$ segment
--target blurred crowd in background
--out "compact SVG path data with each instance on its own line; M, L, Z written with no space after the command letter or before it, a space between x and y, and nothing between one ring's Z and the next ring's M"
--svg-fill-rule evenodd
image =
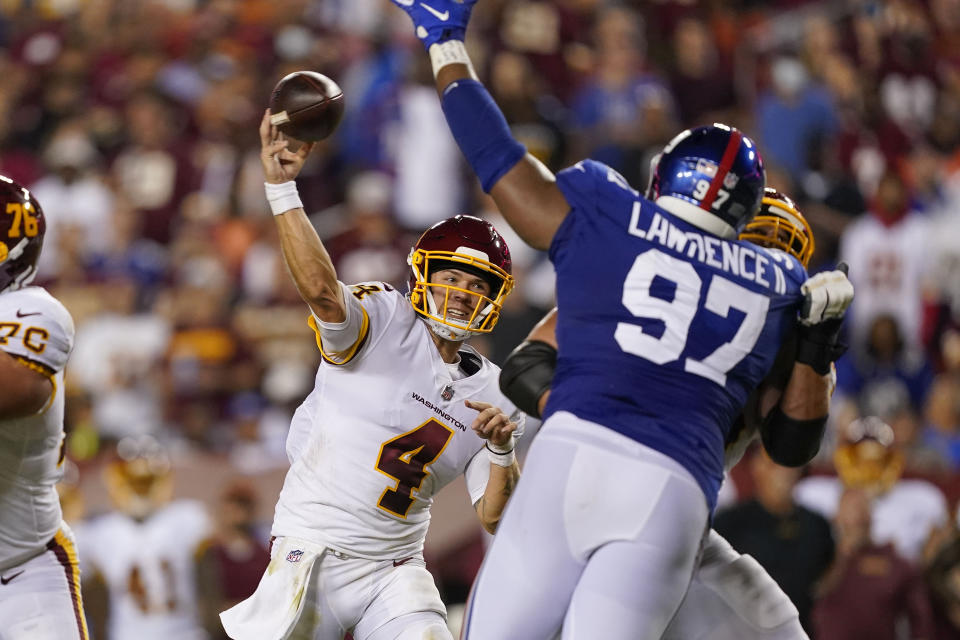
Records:
M509 239L518 285L495 332L473 344L499 363L554 301L550 262L515 238L469 174L439 109L429 63L402 13L383 0L0 0L0 172L30 186L45 210L48 228L38 280L74 314L77 344L67 369L68 454L84 477L114 455L115 443L125 436L153 435L165 444L174 460L214 457L239 476L285 469L284 441L291 412L311 389L319 357L304 307L283 266L263 193L257 126L274 84L288 72L309 68L332 76L345 91L346 115L337 133L314 152L299 181L300 194L345 283L379 279L406 289L408 250L424 227L464 211L488 218ZM877 450L855 454L876 465L884 480L863 499L846 492L816 517L836 518L833 530L772 516L771 536L827 535L802 597L850 612L843 588L871 595L849 572L876 578L892 566L925 592L898 587L909 608L868 601L912 620L886 635L841 635L829 613L802 611L825 637L960 637L960 555L954 531L960 480L960 0L645 0L480 0L466 42L480 73L519 139L554 171L587 156L608 163L643 191L651 158L681 128L718 121L738 126L759 142L771 185L795 198L814 228L816 243L811 272L846 261L857 292L847 324L849 351L839 363L830 429L814 472L830 475L848 446L866 442ZM814 508L818 502L792 490L800 474L773 481L760 456L742 466L727 490L731 541L750 504L767 514L801 513L791 497ZM887 515L918 539L864 564L862 545L899 540L896 535L869 542L871 507L876 531L878 497L907 482L922 483L931 502L929 527L903 508ZM434 566L451 601L463 597L479 559L479 535ZM232 487L225 495L242 512L257 493ZM756 487L782 489L772 499Z

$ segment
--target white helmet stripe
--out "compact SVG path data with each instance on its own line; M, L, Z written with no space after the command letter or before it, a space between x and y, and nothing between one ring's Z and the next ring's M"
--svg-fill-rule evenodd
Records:
M792 213L784 208L773 204L768 204L768 209L774 214L787 220L797 227L803 229L805 225Z
M456 253L461 254L468 255L472 257L481 259L487 262L490 262L490 257L485 252L469 247L461 246L456 249Z

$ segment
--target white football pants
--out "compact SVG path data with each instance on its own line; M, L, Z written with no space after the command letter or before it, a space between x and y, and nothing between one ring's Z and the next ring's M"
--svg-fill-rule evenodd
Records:
M44 552L18 565L0 573L0 640L89 640L80 591L80 574L73 534L64 523Z
M464 624L463 640L548 640L562 629L562 639L658 640L682 602L691 579L708 521L708 506L700 488L690 473L674 460L609 429L562 412L548 418L531 447L517 490L512 496L474 586Z
M220 615L228 635L236 640L342 640L346 631L351 631L355 640L453 640L444 620L446 612L431 574L426 569L422 556L393 560L378 561L352 557L295 538L279 537L273 542L271 563L253 596Z
M663 640L809 640L800 623L797 609L784 592L755 559L748 555L740 555L716 530L711 530L702 550L699 564L684 600L663 636Z

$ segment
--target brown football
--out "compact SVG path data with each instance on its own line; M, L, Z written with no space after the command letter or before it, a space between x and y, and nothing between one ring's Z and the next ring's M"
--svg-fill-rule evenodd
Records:
M344 111L344 99L342 90L333 80L319 73L308 71L299 71L287 75L278 82L272 92L269 106L271 114L270 120L283 134L301 141L312 142L321 140L329 136L338 126Z

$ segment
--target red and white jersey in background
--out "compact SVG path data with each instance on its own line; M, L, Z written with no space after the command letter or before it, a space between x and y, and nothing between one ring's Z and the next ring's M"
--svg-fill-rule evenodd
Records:
M465 344L460 350L461 364L444 363L428 328L404 296L385 283L373 282L344 288L350 306L365 317L355 344L335 360L326 353L316 376L316 387L294 414L286 449L292 462L276 507L272 535L305 539L356 557L381 560L409 557L421 553L430 518L430 506L437 491L463 473L471 501L475 503L483 495L489 475L489 460L482 441L470 427L478 412L463 405L466 398L498 406L523 428L523 415L499 392L499 369Z
M61 303L40 287L29 287L0 294L0 349L30 368L49 377L54 388L48 404L35 415L0 421L0 572L42 552L61 526L61 508L55 486L63 474L64 368L73 346L74 326L71 316Z
M866 214L861 216L845 230L841 239L840 258L849 265L849 277L855 288L855 296L848 316L856 339L862 340L871 323L878 315L887 314L896 318L907 345L915 345L920 341L923 310L922 303L922 292L930 265L929 244L929 220L921 214L911 213L893 226L885 226L874 215Z

